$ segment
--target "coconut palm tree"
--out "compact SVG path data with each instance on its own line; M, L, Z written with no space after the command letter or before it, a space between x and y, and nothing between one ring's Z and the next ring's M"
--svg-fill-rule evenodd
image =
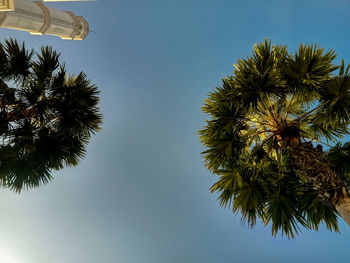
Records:
M300 231L301 227L317 230L322 222L329 230L338 231L338 216L342 217L350 226L350 143L341 144L341 140L349 133L350 115L350 80L349 65L345 68L343 60L339 65L334 63L336 55L333 50L325 50L316 45L300 45L298 50L293 53L289 52L286 46L274 45L267 40L255 45L251 57L238 60L232 75L222 79L222 85L208 95L202 110L210 116L205 127L199 131L201 143L207 148L203 153L207 168L213 173L219 175L219 180L209 189L220 194L218 198L222 206L232 208L233 212L240 212L243 220L253 227L258 220L267 225L271 223L273 236L279 232L293 238Z
M16 40L10 39L0 43L0 180L1 186L19 192L24 188L37 187L48 182L52 179L51 170L59 170L66 166L75 166L85 154L87 145L90 139L91 134L100 130L102 119L98 106L98 91L96 86L91 84L83 72L78 75L67 76L64 65L59 62L59 54L50 47L43 47L39 53L26 49L24 43L20 45Z

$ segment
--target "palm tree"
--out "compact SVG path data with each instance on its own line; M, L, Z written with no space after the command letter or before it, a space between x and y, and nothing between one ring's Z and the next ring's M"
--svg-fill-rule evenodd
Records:
M220 194L218 198L222 206L232 208L234 213L240 212L243 220L253 227L259 219L266 225L271 223L273 236L279 232L293 238L300 231L301 227L317 230L323 222L330 231L338 231L338 215L350 225L350 143L341 144L342 138L349 133L350 115L350 80L349 65L346 69L343 61L338 65L334 64L335 54L333 50L326 51L316 45L300 45L298 50L293 53L289 52L286 46L272 45L270 41L266 40L255 45L251 57L238 60L232 75L222 79L222 86L210 93L202 110L210 116L205 127L199 131L201 143L207 148L203 153L207 168L213 173L219 175L219 180L209 189Z
M59 62L59 54L50 47L43 47L39 53L26 49L24 43L20 45L17 41L10 39L0 43L0 180L1 186L19 192L23 189L37 187L48 182L52 179L51 171L61 169L66 166L75 166L85 154L87 145L90 139L91 134L100 130L102 119L98 106L98 91L96 86L91 84L83 72L78 75L67 76L64 65Z

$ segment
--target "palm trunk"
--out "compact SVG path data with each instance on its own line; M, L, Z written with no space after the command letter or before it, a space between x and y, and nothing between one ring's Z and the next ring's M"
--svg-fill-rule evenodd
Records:
M350 199L349 195L350 193L349 189L341 178L331 169L324 153L316 150L311 144L304 144L291 148L291 159L294 166L306 179L311 189L316 191L319 199L325 204L335 209L348 225L350 226Z
M350 227L350 199L349 197L345 197L340 199L335 206L335 208L339 214Z

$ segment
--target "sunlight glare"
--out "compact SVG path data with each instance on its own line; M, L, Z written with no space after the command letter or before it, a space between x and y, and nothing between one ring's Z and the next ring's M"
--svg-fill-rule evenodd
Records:
M3 263L23 263L14 255L17 253L14 253L9 249L3 246L0 249L0 262Z

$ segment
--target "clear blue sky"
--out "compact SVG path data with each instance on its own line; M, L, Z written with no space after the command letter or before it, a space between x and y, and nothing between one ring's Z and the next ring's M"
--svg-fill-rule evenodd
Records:
M270 226L259 225L252 230L240 222L240 216L219 207L216 197L207 191L216 178L205 170L200 153L202 149L195 132L204 125L205 115L201 113L200 108L206 95L219 84L222 77L232 72L234 61L250 53L252 45L268 36L274 43L287 44L292 51L300 43L316 43L326 48L334 48L340 59L350 62L350 31L349 24L350 0L277 0L273 1L249 0L244 1L226 0L101 0L97 2L47 3L53 6L85 16L94 32L83 41L65 41L55 37L32 36L24 32L0 29L0 39L14 37L33 48L49 44L62 52L61 61L66 61L68 70L72 73L86 72L89 77L101 89L101 106L104 116L103 132L94 137L89 147L87 156L78 167L57 172L54 181L44 187L17 195L7 190L0 190L0 263L147 263L288 262L349 262L350 229L341 222L341 235L328 232L323 228L318 232L304 231L294 240L271 237Z

